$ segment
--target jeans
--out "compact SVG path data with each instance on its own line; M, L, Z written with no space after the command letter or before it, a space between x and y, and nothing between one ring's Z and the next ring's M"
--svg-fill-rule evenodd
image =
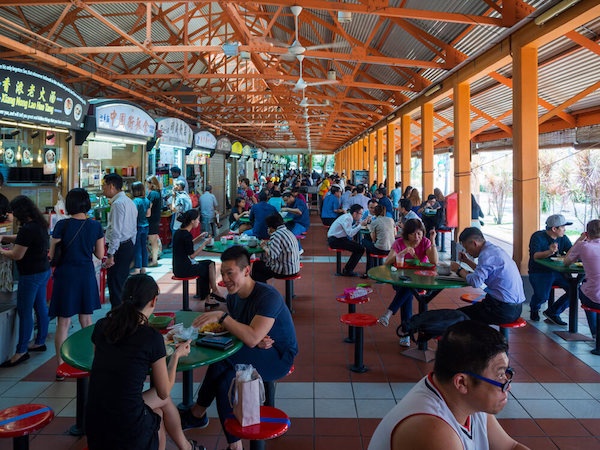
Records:
M148 267L148 259L147 242L149 227L145 226L142 227L138 226L137 231L135 247L134 252L135 268L139 269L140 268L144 267L144 268Z
M565 290L565 294L555 301L552 306L548 308L548 313L552 315L561 314L569 305L569 285L566 279L558 272L539 272L529 273L529 280L532 286L534 292L530 301L530 307L531 311L538 311L543 303L547 301L549 297L550 291L553 285L558 286Z
M396 292L394 298L388 308L395 315L400 308L401 314L401 322L402 330L406 333L408 330L408 323L412 316L413 298L413 293L409 288L394 286L392 287Z
M596 339L597 313L585 310L587 320L592 336ZM596 309L600 309L600 304L593 301L586 296L579 287L579 297L582 305L592 308Z
M345 273L353 272L356 266L359 262L364 252L365 248L360 244L346 237L347 238L328 237L328 243L329 247L333 249L340 249L347 250L352 252L350 258L346 264L344 270Z
M129 275L130 265L134 256L134 246L133 241L129 240L121 243L114 256L114 265L107 269L107 284L109 292L109 296L112 307L115 308L121 304L121 298L123 287Z
M52 271L49 269L46 271L28 275L20 275L19 279L17 297L17 310L19 318L19 335L16 353L27 353L28 349L28 344L32 334L34 326L32 311L35 311L38 327L38 332L35 341L35 345L44 345L47 337L49 320L46 299L46 288Z
M216 225L213 218L209 217L201 216L201 230L202 232L206 232L213 237L216 236Z
M461 311L468 315L471 320L476 320L483 323L497 325L514 322L520 317L522 310L522 304L510 303L501 302L487 294L482 301L459 309Z
M289 223L288 227L295 236L299 236L300 235L304 232L308 230L308 227L304 227L304 226L298 223L293 222L289 222ZM302 249L301 242L302 241L298 240L299 250L301 251Z
M269 349L251 348L244 345L238 352L226 359L210 365L206 373L198 394L197 405L208 408L216 397L218 414L222 427L225 420L232 412L228 396L228 392L232 381L235 377L235 364L252 364L265 381L274 381L284 377L289 371L293 363L292 353L285 353L282 358L273 346ZM228 443L236 442L240 439L224 431Z

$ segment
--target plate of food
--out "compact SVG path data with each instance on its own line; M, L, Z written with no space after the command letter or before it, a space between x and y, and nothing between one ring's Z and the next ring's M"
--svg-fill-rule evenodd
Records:
M228 330L221 324L215 323L211 323L205 325L201 328L198 330L200 334L212 336L220 336L224 335L228 333Z
M564 256L557 256L549 258L553 261L558 262L562 262L564 260Z
M574 263L573 264L573 265L579 268L583 268L583 263L581 262L576 262Z

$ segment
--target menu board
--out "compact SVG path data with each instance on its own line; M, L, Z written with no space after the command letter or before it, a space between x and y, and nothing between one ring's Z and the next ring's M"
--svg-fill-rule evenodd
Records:
M142 109L130 104L122 103L109 103L96 105L96 125L98 130L123 133L142 136L148 138L153 137L156 131L156 122Z
M67 85L57 80L51 75L28 66L0 59L0 116L30 122L60 126L72 129L80 129L87 104L86 100Z
M216 150L227 153L232 151L232 145L230 139L225 136L220 136L217 141Z
M194 135L194 147L207 149L214 150L217 145L217 140L214 135L207 131L200 131Z
M243 147L241 143L237 141L233 143L231 149L232 156L241 156Z
M164 118L157 120L158 124L158 129L160 133L160 145L168 145L181 148L188 148L192 146L193 132L191 128L182 120L175 118Z

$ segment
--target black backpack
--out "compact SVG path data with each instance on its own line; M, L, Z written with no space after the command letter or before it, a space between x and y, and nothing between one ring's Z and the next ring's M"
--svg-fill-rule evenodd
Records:
M419 341L426 341L443 335L447 328L455 323L470 319L467 315L461 311L452 309L439 309L426 311L415 315L410 319L407 332L411 337L413 341L418 342L415 338L416 333ZM400 325L396 331L399 337L405 334Z

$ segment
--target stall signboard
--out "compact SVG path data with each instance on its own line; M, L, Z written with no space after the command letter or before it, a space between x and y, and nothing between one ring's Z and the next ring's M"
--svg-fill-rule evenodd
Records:
M113 133L121 133L142 136L148 138L153 137L156 131L156 122L142 109L130 104L124 103L97 104L95 112L97 129Z
M213 134L207 131L201 131L194 134L194 148L202 148L212 150L216 149L217 145L217 140Z
M182 120L175 118L164 118L157 120L158 126L158 130L160 134L160 145L167 145L180 148L188 148L192 147L193 135L192 129Z
M255 159L260 160L262 160L263 156L263 151L260 149L256 149L256 153L257 154L253 155Z
M207 156L207 155L198 150L193 150L189 153L191 154L186 155L186 164L191 165L202 165L206 164Z
M242 150L242 156L248 158L252 157L252 147L248 146L250 145L245 145Z
M57 80L51 75L28 66L0 59L0 117L35 123L65 127L71 129L80 129L87 105L86 100L67 85Z
M232 151L232 145L230 139L225 136L222 136L217 139L216 150L221 152L228 153Z
M236 157L241 157L242 153L243 146L242 145L239 141L235 141L232 145L231 150L231 156Z

